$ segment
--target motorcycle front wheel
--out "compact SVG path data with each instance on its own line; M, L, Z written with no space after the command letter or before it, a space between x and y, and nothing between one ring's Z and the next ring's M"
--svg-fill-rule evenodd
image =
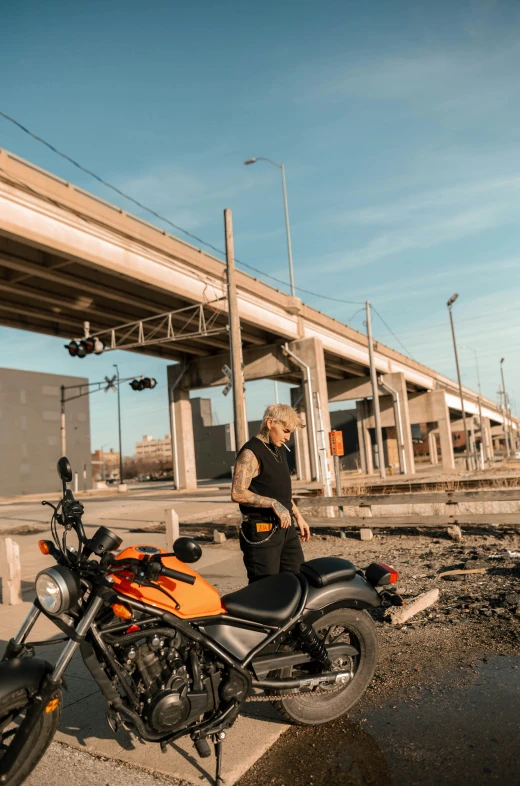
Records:
M62 693L58 690L53 696L59 699L58 707L51 712L43 712L21 751L17 762L5 779L1 781L2 786L20 786L32 772L47 749L52 740L60 722L62 702ZM0 700L0 760L6 752L24 718L30 702L27 692L23 689L12 692Z
M289 722L304 725L317 725L329 722L345 714L362 697L370 682L377 666L378 650L378 641L374 622L367 611L358 611L348 607L330 612L314 623L314 628L326 646L343 643L350 644L356 648L359 654L355 656L346 656L332 663L334 670L341 671L349 670L353 673L349 681L341 687L334 685L312 688L272 702L283 718ZM310 677L309 671L304 672L299 666L278 670L277 675L281 677Z

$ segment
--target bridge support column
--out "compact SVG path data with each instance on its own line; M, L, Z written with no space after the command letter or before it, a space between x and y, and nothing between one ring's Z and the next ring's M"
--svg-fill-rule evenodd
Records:
M192 408L188 390L181 387L185 367L181 364L167 367L168 389L174 484L176 489L196 489L197 485L194 438L192 416Z
M436 437L437 431L433 430L428 433L429 452L430 460L431 465L437 465L439 460L438 458L437 443L437 439Z
M455 469L452 435L450 422L449 409L446 402L445 391L433 391L427 394L431 399L434 410L435 419L438 425L440 441L441 461L443 470L450 471Z
M383 385L388 384L389 388L393 391L396 398L393 405L397 439L399 450L399 465L402 473L407 474L415 474L415 466L413 446L406 382L404 373L394 373L386 374L382 377Z
M322 481L316 454L316 437L312 430L312 420L310 413L314 415L315 432L317 432L321 418L327 450L327 456L329 456L328 443L328 434L330 430L330 417L328 407L328 394L324 354L322 342L314 337L291 342L289 348L305 365L309 367L311 388L304 382L304 387L307 434L309 446L310 462L312 478L316 479L319 475ZM319 402L319 414L316 405L316 394L318 394Z
M294 436L297 480L310 481L312 477L310 459L308 431L309 425L306 415L305 408L305 398L302 386L290 389L291 397L291 404L300 416L305 426L305 429L296 429Z
M356 401L356 413L358 434L359 450L362 471L364 474L371 475L374 473L372 445L369 429L369 422L368 403L366 399Z
M493 442L491 434L491 429L490 422L489 418L483 417L482 420L482 432L481 436L482 442L484 449L484 456L486 461L490 461L494 456Z

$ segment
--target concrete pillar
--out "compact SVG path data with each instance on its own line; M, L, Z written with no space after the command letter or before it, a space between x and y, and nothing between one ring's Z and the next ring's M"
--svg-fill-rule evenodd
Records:
M306 430L309 441L309 448L312 476L317 477L319 472L316 466L310 412L313 407L316 429L319 421L315 405L315 398L314 394L319 393L320 411L326 443L328 446L328 435L330 431L330 417L328 407L328 394L324 354L322 342L314 337L290 342L289 348L303 363L309 367L310 372L312 399L308 385L304 384L306 419L308 426ZM330 454L327 449L327 456Z
M362 470L364 474L371 475L374 473L373 458L373 454L368 422L367 401L364 399L356 402L356 413L358 433L359 448Z
M439 431L442 469L448 471L455 469L452 435L450 423L449 410L445 396L445 391L432 391L429 395L435 399L434 406Z
M490 421L488 417L482 417L482 433L481 437L483 442L484 448L484 452L485 460L489 461L494 457L493 440L492 441Z
M394 416L398 443L400 439L399 431L401 430L403 442L406 467L406 474L415 474L415 466L408 397L405 377L403 373L386 374L381 378L396 392L398 399L397 405L394 404Z
M437 444L436 431L430 431L428 435L430 462L433 466L438 464L438 457Z
M192 409L188 390L181 388L184 367L180 364L167 367L170 421L172 444L173 472L176 489L196 489L197 485L194 438L192 416Z
M294 436L295 452L297 476L298 480L310 481L312 477L310 461L308 431L308 424L305 409L305 401L304 392L302 387L290 389L291 399L291 404L297 412L305 425L305 429L296 429Z

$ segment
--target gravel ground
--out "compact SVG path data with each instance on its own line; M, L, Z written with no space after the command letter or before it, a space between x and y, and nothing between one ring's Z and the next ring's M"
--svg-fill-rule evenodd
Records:
M64 776L67 786L133 786L191 786L185 781L156 775L152 772L140 769L108 759L97 757L62 744L54 742L49 748L40 763L28 779L24 782L24 786L64 786Z
M363 730L364 715L380 711L394 702L407 701L411 707L420 705L426 695L433 701L448 701L451 692L469 688L474 684L480 666L497 656L518 656L520 652L520 558L507 554L520 552L520 536L515 533L500 533L481 530L465 534L462 543L453 542L443 533L422 535L415 532L377 534L371 542L362 542L353 534L345 538L317 535L305 547L306 559L328 555L343 556L362 568L374 560L382 560L396 568L400 575L398 587L405 600L438 586L441 594L437 603L401 625L390 625L382 608L374 612L380 644L379 666L373 680L361 702L344 718L322 727L292 727L276 744L239 782L239 786L298 786L302 784L330 784L338 751L348 751L368 768L359 781L343 775L341 784L392 782L384 758L372 739ZM443 570L462 568L485 568L485 573L441 578ZM315 764L317 750L327 766ZM236 541L229 541L229 548L236 548Z

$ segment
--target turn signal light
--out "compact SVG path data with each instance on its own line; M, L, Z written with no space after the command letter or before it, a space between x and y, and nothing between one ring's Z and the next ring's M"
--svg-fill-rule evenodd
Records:
M47 705L46 704L45 711L46 713L50 713L56 710L59 705L59 698L55 698L51 699Z
M123 604L117 603L112 604L112 609L114 614L119 618L124 620L128 620L132 618L132 611Z
M39 549L42 554L47 555L50 553L50 549L49 542L44 540L40 540L39 542L38 540L38 545Z

